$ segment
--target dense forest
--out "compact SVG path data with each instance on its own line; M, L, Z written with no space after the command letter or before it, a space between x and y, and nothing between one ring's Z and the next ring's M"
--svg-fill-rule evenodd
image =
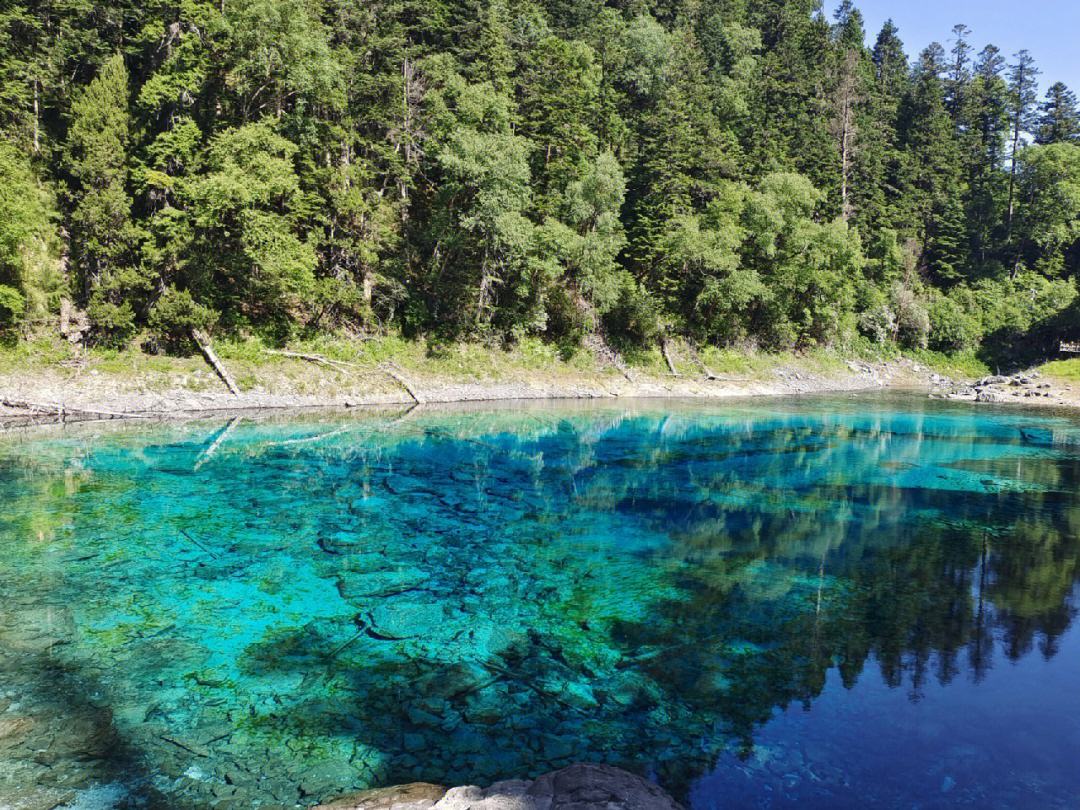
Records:
M1 0L0 22L0 327L13 338L69 321L82 322L90 344L186 352L193 328L281 341L308 332L423 334L432 345L465 338L504 346L533 335L571 352L593 333L621 347L651 346L671 335L702 344L798 349L819 345L907 347L1000 356L1015 347L1035 351L1080 329L1080 119L1076 96L1062 84L1043 81L1031 55L979 46L960 24L912 62L893 23L868 38L858 9L844 1L834 13L811 0L121 0Z

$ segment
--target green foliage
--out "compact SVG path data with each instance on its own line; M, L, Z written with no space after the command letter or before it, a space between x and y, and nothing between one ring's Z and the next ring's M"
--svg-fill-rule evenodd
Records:
M760 311L755 313L754 330L774 347L826 344L852 330L856 284L862 272L864 260L857 235L841 221L820 223L812 217L823 196L803 175L778 173L766 176L747 202L746 226L750 233L746 264L756 268L770 292Z
M567 356L593 331L646 354L659 336L719 347L758 345L782 351L871 343L884 353L902 346L1005 357L1017 346L1047 346L1054 330L1066 329L1080 264L1080 118L1074 93L1054 83L1040 104L1034 64L1025 51L1009 63L993 45L974 55L964 25L953 29L951 52L931 44L911 66L895 25L885 24L869 50L857 5L841 2L831 22L814 0L620 2L484 0L210 0L35 3L11 0L0 15L0 325L23 330L55 311L66 289L90 315L95 342L120 346L146 327L167 350L183 351L191 327L215 325L224 336L255 333L270 341L337 330L524 345L541 338Z
M73 118L67 141L67 166L73 185L72 196L77 201L71 213L72 253L76 263L83 300L99 341L111 345L122 343L136 330L134 304L149 289L149 280L137 267L138 244L142 236L132 217L132 201L127 189L128 153L130 134L129 89L128 75L122 55L116 53L103 66L98 75L73 103Z
M224 131L211 140L206 153L206 172L182 184L181 197L194 222L193 255L189 262L187 285L199 303L209 303L234 318L259 318L284 319L313 292L317 257L310 243L294 228L293 215L300 204L301 189L292 162L297 149L291 141L276 133L272 121L264 120Z
M188 290L178 290L170 287L162 293L153 306L148 319L148 325L162 345L169 351L176 353L188 353L194 349L192 334L193 330L206 330L212 327L216 320L215 314L211 309L196 302Z
M619 215L625 198L625 178L617 160L611 152L603 152L583 169L581 178L570 183L563 196L562 223L548 222L549 226L556 230L559 239L558 252L566 264L568 278L586 297L596 311L602 314L611 308L617 297L620 285L620 271L617 259L627 241Z
M937 297L930 306L928 311L930 328L929 346L934 350L949 353L960 353L976 349L982 337L982 328L977 311L974 311L975 302L970 293L963 295L966 291L954 290L950 295Z
M1037 268L1042 274L1052 277L1075 274L1080 268L1080 145L1062 142L1043 146L1033 146L1022 151L1019 156L1021 196L1028 201L1021 213L1024 234L1028 234L1025 254L1029 265Z
M603 319L603 324L607 332L615 337L617 342L638 346L654 342L661 333L660 319L653 300L632 278L627 275L622 277L616 301Z
M0 330L10 326L18 321L24 314L26 303L23 294L17 289L11 286L0 284Z
M0 331L5 331L28 320L39 320L58 305L58 298L62 285L55 256L56 238L51 198L35 177L28 162L10 144L0 141Z
M1041 105L1036 136L1036 142L1043 145L1058 143L1076 142L1080 135L1080 112L1076 94L1061 82L1056 82L1048 89L1045 102Z
M121 349L136 333L135 313L130 302L126 301L118 304L102 295L98 294L90 298L86 311L97 332L96 343L101 346Z
M1080 359L1067 359L1048 363L1041 367L1041 372L1048 376L1076 383L1080 383Z
M247 117L255 117L271 112L279 114L289 107L295 109L302 104L333 104L339 102L341 87L340 66L333 60L326 32L319 18L319 6L306 0L238 0L229 10L227 22L230 28L232 60L226 78L238 94Z

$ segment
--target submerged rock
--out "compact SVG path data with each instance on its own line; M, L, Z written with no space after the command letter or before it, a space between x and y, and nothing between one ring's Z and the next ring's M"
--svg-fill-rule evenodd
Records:
M326 804L317 806L314 810L427 810L435 805L447 792L445 787L427 783L418 782L398 786L357 792L340 798Z
M513 780L498 782L487 788L464 786L448 790L434 785L419 783L357 793L314 808L314 810L681 810L680 806L661 788L635 775L611 766L595 764L576 764L540 777L533 781Z
M679 806L662 788L635 775L611 766L594 764L577 764L537 778L528 792L538 810L649 810L679 810Z

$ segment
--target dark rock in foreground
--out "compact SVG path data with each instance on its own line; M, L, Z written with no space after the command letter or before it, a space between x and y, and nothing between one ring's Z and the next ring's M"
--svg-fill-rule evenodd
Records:
M474 786L467 786L447 789L434 785L419 783L357 793L318 807L313 810L681 810L680 806L659 787L625 771L606 765L577 764L542 776L531 782L519 780L499 782L485 789Z

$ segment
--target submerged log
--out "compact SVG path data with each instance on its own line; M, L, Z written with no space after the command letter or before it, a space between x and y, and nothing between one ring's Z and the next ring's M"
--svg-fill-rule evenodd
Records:
M219 559L219 555L207 547L192 535L185 529L182 528L178 530L182 536L203 552L215 559Z
M231 375L213 350L208 336L199 329L191 329L191 335L206 360L212 367L234 396L240 396L240 391Z
M217 435L209 446L199 456L194 466L194 470L197 471L208 461L212 458L218 449L232 432L241 418L238 416L232 418Z

